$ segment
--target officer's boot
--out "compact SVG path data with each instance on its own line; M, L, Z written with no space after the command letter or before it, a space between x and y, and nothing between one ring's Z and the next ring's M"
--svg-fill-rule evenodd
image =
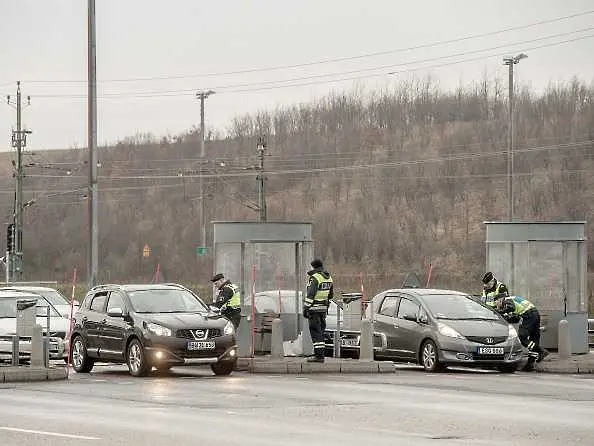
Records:
M324 363L325 357L325 353L324 348L315 348L314 351L314 356L307 359L307 362L309 362Z

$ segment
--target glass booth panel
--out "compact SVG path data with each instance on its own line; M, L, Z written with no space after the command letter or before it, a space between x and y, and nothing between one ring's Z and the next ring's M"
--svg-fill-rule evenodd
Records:
M241 243L218 243L215 248L215 273L222 273L232 282L238 284L242 289L244 284L240 283L242 279L241 274ZM214 286L213 288L213 294L214 292ZM243 291L242 293L242 299L243 297Z
M529 277L530 283L529 292L529 296L524 296L532 301L538 307L542 314L549 314L554 311L562 309L563 305L562 288L563 290L563 244L560 242L542 241L531 241L529 250L530 252L530 266Z
M517 242L513 244L513 281L507 285L510 287L510 293L513 295L528 296L529 292L529 277L528 273L529 269L529 250L528 243L519 243Z

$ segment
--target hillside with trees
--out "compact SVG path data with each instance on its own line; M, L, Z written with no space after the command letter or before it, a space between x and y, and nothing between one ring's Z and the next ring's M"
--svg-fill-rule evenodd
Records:
M315 253L325 259L344 289L358 287L357 273L363 273L368 292L399 284L409 270L425 276L428 262L433 265L432 285L476 291L485 262L483 221L506 219L507 86L502 80L486 80L445 92L431 79L404 82L393 89L369 92L356 88L348 93L334 93L312 102L236 117L225 132L207 134L207 161L200 163L200 135L196 128L177 136L138 135L99 150L99 217L100 275L101 281L150 280L157 261L166 280L203 284L212 274L211 258L195 256L200 234L199 172L205 174L207 220L257 220L256 150L259 135L267 136L266 187L269 220L304 220L314 222ZM552 85L540 94L523 87L516 92L514 178L516 215L522 220L592 220L594 191L594 86L575 79L567 83ZM87 181L86 150L71 150L26 155L25 199L37 198L35 204L25 209L25 237L26 279L68 281L75 265L81 278L86 277L87 211L85 195ZM2 210L6 216L12 213L14 182L9 158L3 158ZM594 267L592 225L588 229L589 268ZM146 242L152 249L150 260L143 259L141 253Z

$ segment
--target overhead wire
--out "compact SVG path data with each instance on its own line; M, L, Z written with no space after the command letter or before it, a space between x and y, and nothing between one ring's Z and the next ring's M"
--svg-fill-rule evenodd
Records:
M440 68L504 55L504 53L500 53L437 64L413 68L386 73L386 69L402 66L407 66L455 57L489 51L505 47L514 46L524 43L539 41L559 36L573 34L587 30L593 30L594 26L584 29L510 44L500 45L488 48L461 52L451 55L438 56L415 61L398 63L379 67L298 77L287 79L215 86L208 88L216 90L218 94L253 92L285 88L314 85L363 79L373 77L408 73L421 70ZM101 99L111 99L176 97L194 95L196 89L180 89L178 90L164 90L137 92L124 92L102 93L97 96ZM594 34L526 48L522 51L531 51L556 46L567 43L593 38ZM57 94L36 94L36 98L59 98L86 99L87 95L81 94L55 93ZM358 75L320 81L314 80L307 82L299 82L303 80L316 79L323 77L340 76L378 70L383 70L385 72L368 75Z
M507 155L507 150L502 150L452 154L445 156L420 159L403 160L373 163L365 163L343 166L267 170L266 174L271 176L280 175L290 175L296 173L313 173L332 172L353 171L377 168L393 168L403 166L409 166L450 161L456 161L480 158L489 158ZM181 177L177 175L132 175L100 177L100 180L171 180L190 179L194 178L198 179L244 177L253 177L253 172L226 172L224 173L206 173L185 175ZM588 148L594 144L594 139L584 141L574 142L545 146L527 147L514 149L514 154L530 153L557 150L574 150ZM69 176L69 178L87 178L80 176ZM52 177L47 175L41 175L38 177Z
M258 67L221 72L217 72L187 75L175 75L146 77L106 79L97 81L101 83L134 82L200 78L242 74L300 68L333 63L356 60L405 52L462 42L530 28L558 22L588 15L594 14L594 9L554 18L542 20L523 25L515 26L493 31L450 39L437 41L390 50L370 52L357 55L323 59L315 61L266 67ZM33 79L25 81L29 83L86 83L88 80L37 80Z

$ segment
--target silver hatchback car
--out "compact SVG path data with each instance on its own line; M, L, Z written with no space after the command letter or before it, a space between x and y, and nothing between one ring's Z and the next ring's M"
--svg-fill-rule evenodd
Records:
M376 295L367 310L369 315L373 310L374 330L384 336L384 348L375 353L376 359L388 359L400 362L411 362L421 364L427 372L441 371L448 366L465 366L469 367L495 369L505 373L515 373L523 358L524 350L520 343L516 329L489 307L473 299L470 295L450 290L424 289L391 289Z

